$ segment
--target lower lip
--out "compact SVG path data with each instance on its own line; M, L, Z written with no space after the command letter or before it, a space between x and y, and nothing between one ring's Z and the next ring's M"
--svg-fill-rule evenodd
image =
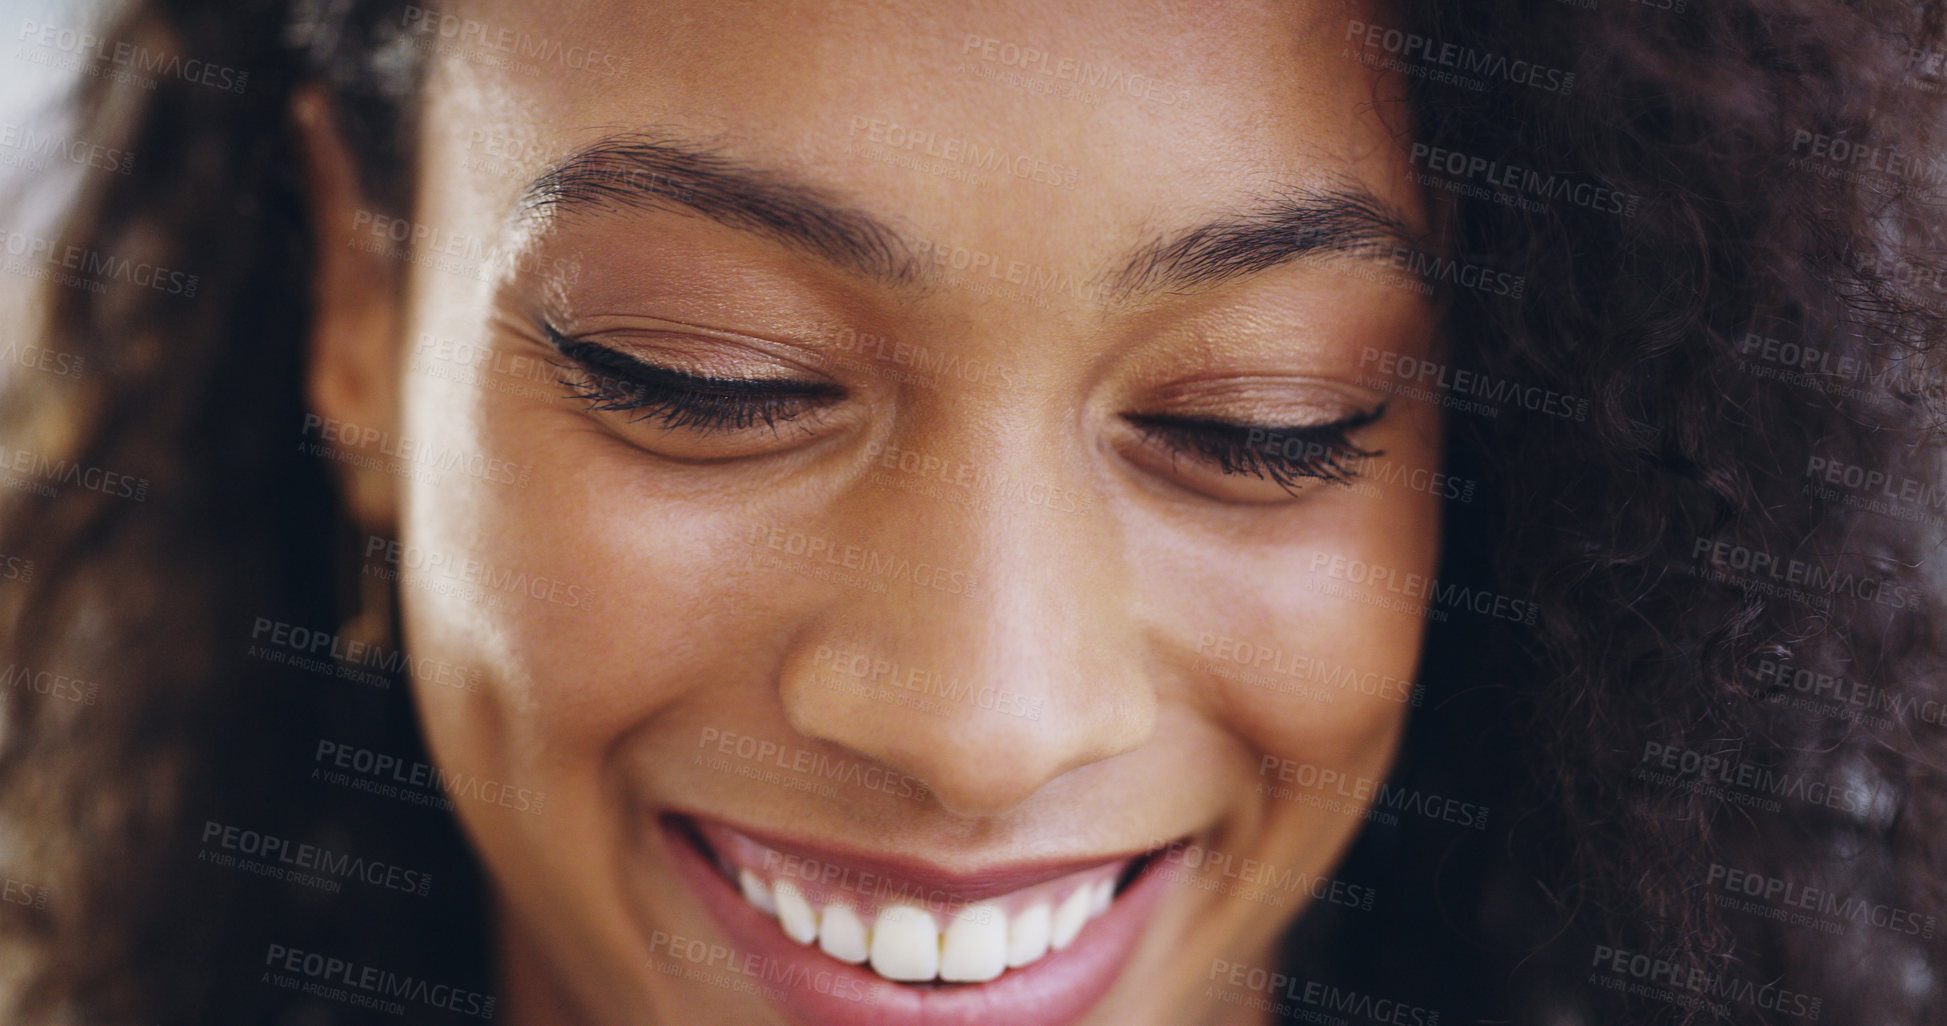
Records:
M801 1026L987 1026L998 1022L1022 1026L1067 1026L1085 1014L1111 987L1131 957L1163 891L1164 879L1147 865L1100 917L1089 922L1069 947L986 983L912 986L886 980L863 967L843 963L786 937L776 922L747 903L681 829L665 823L662 833L678 869L737 948L728 967L708 967L766 991L789 1020Z

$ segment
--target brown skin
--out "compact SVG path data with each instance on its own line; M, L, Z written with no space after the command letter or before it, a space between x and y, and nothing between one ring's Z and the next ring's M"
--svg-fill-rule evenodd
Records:
M418 708L440 767L546 793L542 815L469 800L455 806L495 885L505 1023L778 1022L763 999L653 971L651 931L725 942L652 827L660 811L706 812L736 824L926 859L955 871L1036 858L1118 855L1189 834L1230 857L1328 876L1361 820L1263 793L1265 754L1370 778L1385 776L1405 718L1402 701L1344 690L1322 701L1212 673L1206 634L1407 680L1418 664L1422 617L1318 590L1318 552L1429 576L1438 550L1439 500L1395 484L1355 491L1308 481L1295 497L1146 443L1121 415L1161 411L1282 425L1334 420L1385 398L1359 385L1364 347L1423 357L1436 345L1436 310L1371 256L1290 262L1212 289L1104 306L1063 292L997 294L963 271L896 288L695 216L640 211L551 221L515 236L506 226L519 190L550 161L617 131L659 126L795 178L918 239L939 240L1087 278L1117 266L1136 246L1256 201L1271 182L1357 179L1423 229L1428 209L1408 184L1405 145L1371 102L1400 91L1339 52L1348 17L1374 21L1357 4L968 6L740 5L709 3L450 12L627 58L618 77L435 58L425 97L418 223L520 249L522 267L578 267L575 276L506 272L487 283L350 246L361 201L326 110L301 104L323 244L311 401L320 415L529 469L525 485L449 473L432 482L366 470L347 475L360 519L415 551L521 571L578 589L553 601L515 592L400 587L407 641L416 655L484 669L477 692L416 682ZM709 434L593 411L544 381L489 388L427 372L422 333L489 348L498 360L559 358L535 325L540 312L563 331L694 373L831 381L846 398L779 427ZM1305 898L1265 904L1229 888L1172 887L1129 966L1088 1023L1236 1022L1250 1013L1204 996L1212 958L1275 966L1274 944ZM1078 171L1072 189L986 172L976 184L846 153L855 116L985 141ZM972 72L960 44L977 33L1166 80L1175 104L1100 89L1098 103L1023 92ZM907 795L840 785L835 795L771 785L698 763L706 729L905 774L926 788ZM821 645L1002 689L1041 707L1038 720L963 704L943 714L833 686ZM850 586L766 560L773 528L941 566L975 587ZM1412 469L1439 467L1442 423L1430 405L1398 400L1352 440ZM910 366L832 343L839 326L1008 369L1008 377L913 384ZM938 486L874 468L875 445L980 467L976 484ZM994 476L1080 498L1071 512L988 493ZM515 156L483 164L473 131L522 141Z

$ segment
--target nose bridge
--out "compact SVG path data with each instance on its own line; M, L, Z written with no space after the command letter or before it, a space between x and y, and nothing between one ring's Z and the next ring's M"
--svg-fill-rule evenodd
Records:
M964 816L999 815L1065 772L1131 750L1146 741L1154 727L1155 707L1110 522L1021 500L1024 491L997 475L949 502L934 494L894 489L863 500L882 507L860 544L871 559L894 568L875 582L839 587L794 641L781 668L780 696L795 729L920 778L947 809Z

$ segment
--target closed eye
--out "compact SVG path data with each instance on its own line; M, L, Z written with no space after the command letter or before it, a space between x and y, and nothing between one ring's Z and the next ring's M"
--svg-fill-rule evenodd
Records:
M1123 418L1141 431L1145 440L1169 453L1173 470L1179 457L1187 457L1225 476L1254 478L1271 482L1293 496L1302 481L1314 480L1349 486L1358 475L1358 462L1384 454L1379 450L1368 450L1350 442L1349 434L1382 418L1387 407L1383 405L1329 423L1281 427L1243 424L1213 418L1160 414L1127 414Z
M642 361L607 346L562 336L549 328L549 340L568 362L555 364L564 371L561 381L573 397L586 401L588 410L630 412L630 421L649 421L666 430L686 429L702 433L742 431L762 425L776 432L782 424L799 419L845 396L845 390L830 383L786 378L732 378L699 375Z

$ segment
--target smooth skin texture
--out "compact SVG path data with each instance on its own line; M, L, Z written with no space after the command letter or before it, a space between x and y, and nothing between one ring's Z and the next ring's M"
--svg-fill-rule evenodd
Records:
M397 571L407 643L417 658L480 669L477 691L416 680L415 699L441 769L546 794L540 813L463 800L455 807L495 886L503 1023L782 1022L763 998L657 970L652 933L726 940L672 866L655 821L669 811L928 860L948 869L1133 852L1177 838L1303 876L1328 876L1362 823L1354 808L1279 798L1266 756L1373 780L1386 776L1407 711L1399 693L1373 696L1236 664L1232 642L1333 670L1412 680L1424 623L1417 601L1331 574L1331 557L1430 577L1438 551L1439 500L1398 483L1301 481L1296 495L1146 439L1127 416L1156 413L1276 426L1327 422L1381 406L1361 356L1437 352L1438 311L1381 253L1326 252L1168 291L1099 290L1136 255L1213 219L1256 211L1295 191L1360 183L1419 233L1432 214L1410 182L1399 85L1344 52L1349 22L1386 22L1366 4L741 4L457 4L445 16L617 59L588 70L560 56L505 60L432 30L412 258L382 237L321 102L300 102L322 250L309 400L320 415L410 441L409 475L340 466L360 522L402 546L366 565ZM558 160L618 134L643 133L714 153L887 227L904 281L681 208L518 212L524 190ZM1114 1025L1253 1021L1206 989L1214 958L1276 968L1275 941L1309 899L1302 890L1266 898L1182 863L1171 870L1209 886L1172 885L1128 968L1086 1021ZM547 327L659 366L704 376L809 380L842 397L767 425L709 432L590 407L558 381ZM1443 426L1433 406L1396 397L1350 440L1404 471L1439 469ZM704 740L732 734L870 770L881 785L794 786L790 770L755 780ZM834 670L836 651L966 683L973 698L912 702ZM1019 47L1157 82L1141 93L1007 64ZM929 461L910 473L884 464L904 452ZM789 550L815 541L840 564Z

